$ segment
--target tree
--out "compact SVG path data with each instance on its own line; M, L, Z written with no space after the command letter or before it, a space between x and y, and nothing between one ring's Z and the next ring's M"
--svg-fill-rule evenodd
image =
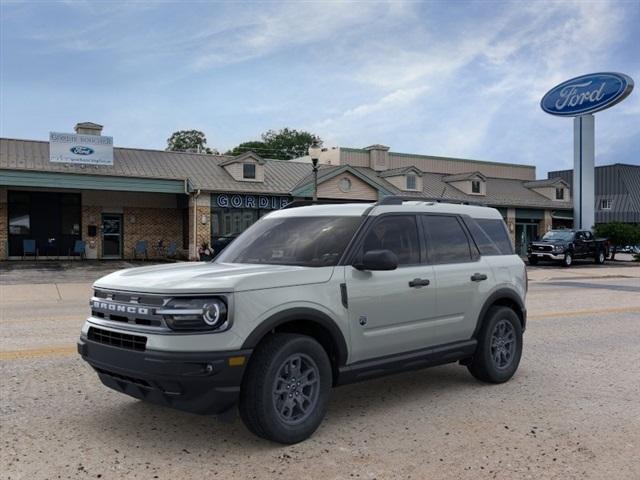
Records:
M321 143L321 139L317 136L311 133L304 131L298 131L294 129L285 128L278 131L270 130L261 135L262 141L255 141L245 142L232 149L227 152L228 155L237 155L253 149L259 156L276 159L287 160L307 155L309 147L315 141Z
M266 157L270 157L266 146L264 142L260 141L249 141L242 143L230 150L225 153L225 155L229 155L236 156L244 153L248 151L252 151L261 156Z
M610 222L612 223L599 224L595 226L595 230L596 236L608 238L612 246L611 255L610 259L614 260L618 245L619 246L634 245L640 242L640 225L627 224L618 222Z
M210 154L217 153L217 151L213 150L206 145L207 141L204 132L197 130L181 130L173 133L169 139L167 139L167 151L191 152L198 153L205 153Z

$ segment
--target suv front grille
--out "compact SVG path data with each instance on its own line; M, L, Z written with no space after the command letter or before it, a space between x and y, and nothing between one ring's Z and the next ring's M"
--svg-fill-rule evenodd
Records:
M88 333L88 339L95 342L116 347L139 351L145 351L147 338L143 336L132 335L101 329L94 327L90 327Z
M153 327L166 330L168 329L164 321L163 316L155 313L156 309L161 308L169 299L164 297L145 294L139 294L111 291L96 289L90 303L91 307L91 315L94 317L112 321L147 327Z

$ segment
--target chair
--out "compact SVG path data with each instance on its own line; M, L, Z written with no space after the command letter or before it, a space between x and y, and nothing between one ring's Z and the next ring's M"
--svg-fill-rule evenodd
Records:
M177 251L177 245L175 241L171 241L168 246L166 255L168 256L166 257L172 257L176 255Z
M23 252L22 259L24 260L25 256L31 255L35 256L35 260L39 259L38 258L38 250L36 246L36 241L32 239L26 239L24 240L23 241Z
M155 246L155 256L160 258L164 257L164 249L165 251L164 244L164 240L160 239Z
M86 258L85 248L86 246L85 241L81 240L76 240L73 249L69 249L69 256L74 256L79 255L81 260Z
M148 242L145 240L138 240L134 248L134 259L137 259L138 254L143 255L144 255L144 258L148 260Z

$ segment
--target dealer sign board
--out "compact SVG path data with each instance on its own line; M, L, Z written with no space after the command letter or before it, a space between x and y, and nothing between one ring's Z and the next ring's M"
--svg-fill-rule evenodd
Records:
M604 72L585 75L568 80L558 85L547 92L541 100L541 108L547 113L559 116L577 116L589 114L608 108L620 102L630 94L634 86L633 80L628 76L623 74L610 72Z
M50 132L49 149L49 160L54 163L104 165L113 166L113 138L108 136L88 135L64 133Z

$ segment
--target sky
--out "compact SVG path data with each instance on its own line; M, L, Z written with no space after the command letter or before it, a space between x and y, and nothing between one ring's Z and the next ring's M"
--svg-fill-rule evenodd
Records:
M392 151L536 165L539 179L548 171L573 167L572 120L544 114L538 103L545 92L562 81L586 73L605 71L623 72L640 82L640 1L474 1L245 2L165 1L0 1L0 137L48 140L49 131L71 132L76 122L89 121L104 125L103 134L113 136L115 146L163 149L172 131L195 128L205 132L209 145L223 152L244 141L259 139L261 132L285 127L307 130L322 137L325 146L362 147L377 143L390 146ZM614 107L596 114L596 164L627 163L640 164L640 86L628 98Z

